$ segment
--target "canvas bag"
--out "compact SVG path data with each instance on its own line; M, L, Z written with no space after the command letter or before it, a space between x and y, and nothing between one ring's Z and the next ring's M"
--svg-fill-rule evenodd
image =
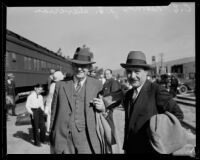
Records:
M165 113L161 114L157 114L151 117L150 122L150 128L149 126L150 132L150 142L152 146L158 153L165 154L170 154L180 149L186 145L187 143L187 135L186 131L182 126L178 119L172 114L166 111Z

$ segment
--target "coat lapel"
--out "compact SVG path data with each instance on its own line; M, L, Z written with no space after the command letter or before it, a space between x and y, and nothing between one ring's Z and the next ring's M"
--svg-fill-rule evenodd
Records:
M73 103L74 105L73 100L73 81L71 80L69 81L67 81L65 86L64 87L64 92L65 92L70 105L71 111L73 108Z

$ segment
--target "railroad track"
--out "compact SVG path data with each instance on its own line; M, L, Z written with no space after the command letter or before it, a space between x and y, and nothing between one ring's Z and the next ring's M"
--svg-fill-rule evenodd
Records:
M195 97L191 97L188 95L178 95L173 99L178 103L182 104L192 107L196 107L196 98Z
M179 104L181 104L187 107L196 107L196 98L194 97L192 97L188 95L177 95L177 97L173 99ZM193 134L196 134L196 128L195 126L190 124L190 123L185 120L182 122L182 126L187 129L190 129Z

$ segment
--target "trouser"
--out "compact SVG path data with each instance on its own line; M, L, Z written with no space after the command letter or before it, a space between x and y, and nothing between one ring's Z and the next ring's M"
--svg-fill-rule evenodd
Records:
M31 119L33 131L33 135L34 141L35 143L44 142L45 140L46 131L45 122L44 114L41 108L37 109L31 109L33 112L33 117L31 114Z
M10 104L6 105L7 107L7 113L8 115L10 108L12 111L12 115L16 115L15 108L15 104Z
M73 127L72 132L70 130L69 135L73 145L73 149L74 148L72 152L74 153L72 154L92 154L91 146L90 145L88 141L88 137L86 131L86 129L81 130L83 131L78 131L78 130L75 125L74 123Z

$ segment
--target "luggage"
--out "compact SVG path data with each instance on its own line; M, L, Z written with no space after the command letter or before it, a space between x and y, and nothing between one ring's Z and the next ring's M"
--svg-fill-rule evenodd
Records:
M29 113L23 113L25 114L18 115L16 121L15 125L19 126L20 125L30 125L31 124L31 120L30 115Z

